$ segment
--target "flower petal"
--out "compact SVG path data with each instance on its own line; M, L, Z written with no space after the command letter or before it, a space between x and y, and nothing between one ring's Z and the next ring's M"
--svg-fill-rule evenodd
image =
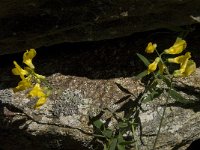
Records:
M152 44L152 42L149 42L145 50L146 53L153 53L157 46L157 44Z
M23 57L23 63L24 63L32 69L34 69L35 68L32 62L32 59L35 57L36 53L35 49L30 49L30 51L27 50L24 54Z
M189 52L188 52L184 55L186 56L182 59L184 60L180 60L182 61L180 64L180 69L181 73L185 72L186 67L188 63L188 61L191 57L191 53Z
M158 56L153 63L151 63L148 67L148 71L147 69L148 73L149 75L150 73L155 71L157 68L158 62L159 64L160 58Z
M169 57L168 62L173 63L181 64L180 65L180 70L182 74L184 72L189 59L191 58L191 54L192 53L188 52L186 53L184 54L186 55L182 55L174 58L170 58Z
M183 74L184 76L188 76L195 72L196 68L196 63L192 60L188 60L188 61L187 65Z
M12 90L15 92L22 91L32 87L31 81L30 83L28 80L24 79L17 84L19 85Z
M14 63L15 67L16 68L12 69L12 73L15 75L20 75L21 79L24 79L24 76L28 74L28 72L20 67L17 63L16 61L12 62Z
M46 97L40 97L34 107L36 109L40 108L46 101Z
M40 86L40 84L36 83L32 90L29 92L29 95L32 97L43 97L47 95L43 92L43 90Z
M173 74L175 77L186 77L190 75L195 72L196 68L196 63L192 60L188 60L185 68L183 72L183 69L180 68L179 70L175 70Z
M167 49L163 51L167 54L178 54L182 52L186 47L187 45L186 41L181 39L182 38L177 38L173 46L168 49Z
M175 63L180 64L184 58L184 55L179 56L174 58L169 58L167 59L169 63Z

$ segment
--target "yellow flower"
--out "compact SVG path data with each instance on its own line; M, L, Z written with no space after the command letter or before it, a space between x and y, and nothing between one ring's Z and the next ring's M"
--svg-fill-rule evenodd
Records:
M30 51L27 50L24 54L23 57L23 63L24 63L32 69L34 69L35 68L32 62L32 59L35 57L36 53L35 49L30 49Z
M173 63L181 64L182 63L186 61L186 59L187 59L191 58L191 54L192 53L188 52L186 53L184 54L186 55L182 55L174 58L170 58L169 57L168 62Z
M167 49L163 51L167 54L178 54L182 52L186 47L187 45L186 41L181 39L182 38L177 38L173 46L168 49Z
M196 63L192 60L188 60L188 62L184 72L183 73L184 76L188 76L195 72L196 68Z
M188 60L185 68L184 71L180 69L179 70L175 70L173 74L175 77L185 77L191 75L194 71L195 73L196 67L196 63L192 60Z
M46 101L46 97L40 97L34 107L36 109L40 108Z
M23 69L18 65L16 61L12 62L14 63L15 67L16 68L12 69L12 73L15 75L19 75L21 78L22 79L26 78L23 76L28 75L28 71Z
M160 58L158 57L154 60L155 61L148 66L148 71L147 69L148 73L149 75L150 73L155 71L157 68L158 63L160 62Z
M43 105L46 101L47 96L43 91L43 90L40 86L40 84L36 83L36 84L33 88L29 93L30 96L33 97L38 97L39 98L37 102L34 107L36 109Z
M188 52L184 55L182 55L174 58L170 58L169 57L168 62L173 63L181 64L180 65L180 69L179 69L181 74L182 73L184 72L187 65L188 61L191 57L191 53L189 52Z
M152 44L152 42L149 42L145 50L146 53L153 53L157 46L157 44Z
M182 55L174 58L169 58L167 59L169 63L175 63L180 64L182 61L183 63L183 61L185 57L186 56Z
M15 92L25 90L32 87L31 81L30 83L27 79L24 79L17 84L19 85L12 90Z
M36 83L32 90L29 92L29 95L32 97L39 97L37 98L41 97L45 97L46 95L43 91L43 90L40 86L40 84Z

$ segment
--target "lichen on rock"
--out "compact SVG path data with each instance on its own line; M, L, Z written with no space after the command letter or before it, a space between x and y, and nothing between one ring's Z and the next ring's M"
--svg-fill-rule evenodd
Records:
M11 103L12 99L12 91L8 89L2 89L4 90L0 90L0 102L3 103L8 103L6 104Z

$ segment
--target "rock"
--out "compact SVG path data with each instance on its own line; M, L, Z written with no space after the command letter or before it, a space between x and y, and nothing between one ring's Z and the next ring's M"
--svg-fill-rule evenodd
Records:
M200 4L200 0L195 0L191 1L187 0L164 0L161 2L158 0L151 1L141 0L134 1L126 0L111 1L105 0L99 0L98 2L93 0L83 1L68 0L68 1L59 0L49 1L45 0L45 1L17 0L7 1L1 1L0 10L0 55L13 53L32 48L37 48L43 46L47 46L65 42L72 42L93 41L116 38L126 36L136 32L151 30L159 28L169 28L173 26L189 25L195 22L196 19L191 19L200 17L200 12L199 8Z
M107 80L89 79L83 77L67 76L58 73L47 77L53 88L52 94L48 99L47 103L42 106L41 109L34 110L33 106L35 102L34 99L29 99L26 95L27 91L17 93L13 93L11 89L0 90L1 116L1 133L6 130L15 131L10 134L20 135L15 140L15 142L19 140L29 149L36 143L37 147L33 149L50 149L54 148L67 149L79 149L88 148L92 149L91 145L93 129L91 125L89 125L89 116L95 116L100 113L102 109L107 108L112 112L120 108L121 106L115 102L128 95L116 85L120 85L127 89L137 97L144 89L140 81L132 78L116 78ZM169 106L166 111L166 116L164 120L164 124L161 129L161 133L157 145L157 149L167 150L177 147L183 149L200 136L199 130L200 128L199 124L200 120L199 107L197 105L199 97L195 97L195 92L200 93L200 69L198 69L195 75L186 79L180 79L181 83L178 87L183 86L181 91L185 96L193 99L197 99L196 105L189 106L181 105L170 100ZM160 114L162 113L164 101L161 98L152 102L142 104L142 108L146 111L140 113L139 117L140 117L142 125L142 136L141 138L146 145L140 147L145 150L146 146L152 147L160 120ZM103 115L101 119L104 120L111 116L109 112L108 112ZM3 149L6 149L8 145L2 144L5 140L1 138L0 143ZM31 140L27 143L23 143L24 137L28 136ZM184 84L191 87L189 93L185 87ZM15 145L11 148L19 149L21 145ZM44 138L45 136L47 138L41 141L40 140Z

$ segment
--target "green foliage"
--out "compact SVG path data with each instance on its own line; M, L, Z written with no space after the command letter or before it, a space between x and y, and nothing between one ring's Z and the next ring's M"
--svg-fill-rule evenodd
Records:
M104 150L126 150L126 145L129 145L133 143L133 141L128 140L127 141L123 135L124 134L128 131L127 128L129 127L129 123L127 122L120 122L117 124L117 128L116 128L113 130L108 128L108 126L99 119L98 119L93 122L93 125L95 129L95 133L97 133L98 134L94 134L95 138L96 138L102 142Z

